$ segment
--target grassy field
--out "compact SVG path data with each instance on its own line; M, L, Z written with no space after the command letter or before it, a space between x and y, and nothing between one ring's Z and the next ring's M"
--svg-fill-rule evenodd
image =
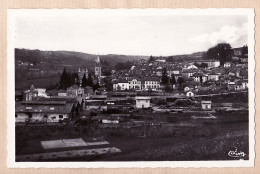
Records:
M41 127L37 128L33 127L16 127L16 154L18 155L39 153L55 151L62 151L65 149L44 150L39 141L82 137L86 141L93 141L93 139L103 141L108 141L112 147L118 148L123 152L115 154L112 154L80 157L80 158L57 159L57 161L157 161L155 160L163 161L168 160L172 161L187 160L238 160L239 158L230 157L226 154L235 147L240 151L244 151L247 155L242 159L248 159L249 146L248 145L248 114L240 114L236 113L216 115L216 119L193 119L194 113L180 113L176 114L164 113L155 113L150 114L154 119L148 121L155 123L162 122L162 124L153 126L149 125L131 128L101 128L97 125L91 127L81 132L73 130L72 124L59 128L51 127L53 128ZM175 117L174 121L169 122L168 117ZM81 149L84 147L70 148L71 149Z

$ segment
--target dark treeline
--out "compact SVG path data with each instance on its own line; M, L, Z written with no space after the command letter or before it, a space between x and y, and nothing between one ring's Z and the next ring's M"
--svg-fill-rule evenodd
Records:
M214 59L219 60L221 65L222 65L226 62L231 61L231 59L233 55L234 52L230 44L228 43L220 43L215 46L210 48L209 48L207 52L206 53L206 57L209 59Z
M64 89L64 90L71 86L77 84L75 85L79 85L79 78L77 73L73 73L71 74L68 72L67 72L65 68L64 69L61 75L59 84L58 85L58 89Z
M246 45L245 44L242 48L241 56L243 57L247 56L245 55L248 54L248 46Z
M148 60L148 62L151 62L159 59L163 59L167 61L168 62L181 62L187 60L193 60L204 59L205 57L205 53L203 52L198 52L196 53L184 55L180 55L166 56L152 56L152 54Z
M124 62L117 63L115 66L115 69L118 70L130 69L134 64L134 62L132 61L128 61L124 63Z
M94 85L93 80L91 74L92 73L88 73L88 78L87 78L85 73L82 79L81 86L84 87L88 86L93 87Z

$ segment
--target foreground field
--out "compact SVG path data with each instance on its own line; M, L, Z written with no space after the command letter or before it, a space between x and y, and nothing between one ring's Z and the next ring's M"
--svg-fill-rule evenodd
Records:
M236 114L217 115L214 117L196 117L191 113L187 114L151 114L154 118L153 120L154 124L147 124L142 126L130 128L120 128L111 127L102 128L96 125L80 131L75 131L71 125L60 128L39 128L38 131L31 131L32 128L26 128L16 127L16 156L23 155L45 153L63 153L68 150L77 151L98 148L115 148L120 150L120 153L99 153L90 155L72 156L63 158L39 159L35 161L177 161L182 160L186 161L201 160L230 160L249 159L248 122L248 114ZM85 142L106 141L110 143L97 146L83 147L76 147L49 149L43 149L40 141L45 141L61 139L68 139L70 138L82 138ZM246 155L242 157L230 157L228 153L237 149L240 152L244 152ZM166 118L170 117L176 117L173 122ZM160 119L161 125L156 124Z

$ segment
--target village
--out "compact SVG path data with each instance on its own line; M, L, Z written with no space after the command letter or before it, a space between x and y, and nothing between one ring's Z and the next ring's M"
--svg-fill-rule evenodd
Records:
M222 146L213 153L216 154L224 149L231 139L236 139L238 134L246 134L246 128L244 128L248 121L248 55L241 48L233 49L232 58L228 61L223 61L216 59L210 59L173 61L169 58L151 56L148 60L143 59L133 62L129 67L118 70L112 70L108 76L102 74L101 58L97 55L93 69L89 69L85 67L79 67L72 82L68 83L65 78L68 73L65 66L60 78L59 87L48 90L32 84L30 88L23 91L16 90L15 95L16 153L18 161L49 161L70 160L137 160L184 160L189 157L191 152L186 152L181 156L167 156L170 147L164 145L168 142L173 142L175 149L171 150L174 154L180 148L184 148L180 142L191 142L190 146L198 146L194 140L207 141L202 138L212 138L216 141L215 137L219 137L229 135ZM148 143L149 149L142 153L138 152L136 157L133 153L137 150L138 143ZM100 146L104 151L85 148L93 145ZM166 148L156 155L152 148ZM194 160L210 159L202 155L194 157ZM29 63L19 61L19 66L34 66ZM236 123L241 125L237 130ZM130 143L126 148L125 143ZM147 153L153 153L150 157ZM196 151L197 155L202 152ZM213 144L208 145L210 148Z

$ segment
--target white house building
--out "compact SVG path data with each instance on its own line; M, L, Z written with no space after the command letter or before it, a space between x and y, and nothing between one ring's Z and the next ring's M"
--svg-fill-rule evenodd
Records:
M160 88L160 78L152 77L148 77L144 79L144 82L143 86L145 90L150 90L148 89L157 90Z
M189 90L186 94L187 97L193 97L194 96L194 92L190 91Z
M208 110L212 108L212 105L211 107L212 103L211 101L201 101L201 106L203 110Z
M113 84L113 90L116 91L125 90L129 90L129 82L125 80L121 80L116 82Z
M152 98L143 96L138 96L135 98L136 102L136 108L149 108L150 106L150 99Z
M195 82L202 82L202 83L208 80L208 75L207 75L203 73L195 73L190 77L193 78Z
M215 73L212 73L208 74L208 80L212 80L217 81L219 80L219 74Z
M225 62L224 64L224 68L228 68L231 67L231 62Z
M140 90L141 90L141 80L137 78L130 78L129 80L128 78L129 88L129 89Z
M52 105L42 104L33 104L35 103L23 105L16 107L15 112L15 121L18 122L24 122L29 121L36 122L59 122L60 120L69 119L73 117L73 111L75 107L74 103L69 102L67 103L63 101L56 101L54 105L54 102L50 102L51 104Z

